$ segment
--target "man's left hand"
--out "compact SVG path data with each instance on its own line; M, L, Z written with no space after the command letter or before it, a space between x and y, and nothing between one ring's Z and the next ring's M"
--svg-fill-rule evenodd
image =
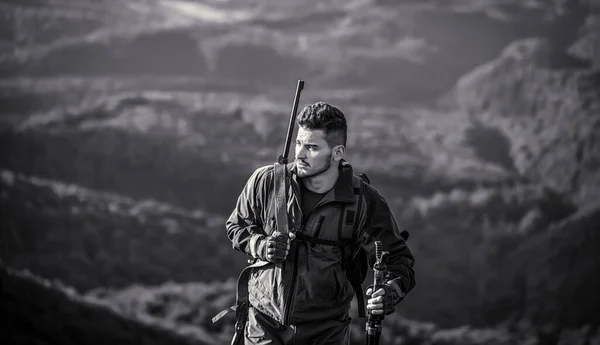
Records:
M379 288L373 293L372 286L367 288L366 295L370 297L367 302L367 312L376 315L388 315L394 312L396 303L397 297L395 290L391 287L387 285L384 285Z

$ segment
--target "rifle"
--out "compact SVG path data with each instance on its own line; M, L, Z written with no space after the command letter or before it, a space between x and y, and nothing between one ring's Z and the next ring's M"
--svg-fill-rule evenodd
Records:
M276 200L276 213L278 228L279 232L289 232L289 225L286 205L287 195L287 168L289 148L296 118L296 114L300 95L304 85L304 80L298 80L293 106L284 148L282 153L278 158L278 162L274 164ZM237 287L236 304L222 311L211 320L215 323L229 312L236 311L236 321L231 345L241 345L244 341L244 331L247 320L249 304L248 282L250 274L254 268L264 266L268 262L262 261L249 260L250 266L247 266L241 273L237 282Z
M297 109L301 91L303 90L304 84L304 80L298 80L295 96L287 132L286 139L282 154L278 158L278 164L284 165L288 163L288 159L287 157L289 152L289 148L291 143L291 136L292 136L296 118Z
M378 290L381 286L385 284L385 277L387 273L387 259L389 252L383 250L383 246L381 241L375 241L376 261L373 267L374 273L374 282L372 290L373 293ZM366 325L366 345L377 345L379 344L382 327L382 322L384 318L384 315L374 315L368 312L368 319Z
M282 154L278 157L278 161L274 165L274 176L275 206L275 214L277 225L277 231L284 234L288 234L290 231L290 224L287 211L288 190L289 188L288 173L287 168L289 147L291 142L294 126L296 119L296 115L300 94L304 86L304 80L298 80L296 91L288 128L284 148Z

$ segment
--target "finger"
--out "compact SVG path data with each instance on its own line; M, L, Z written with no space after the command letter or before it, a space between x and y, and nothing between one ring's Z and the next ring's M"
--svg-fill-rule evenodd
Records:
M383 310L381 309L377 309L379 310L372 310L371 313L374 314L379 315L383 314Z
M382 303L371 303L367 304L367 309L372 310L383 309L383 307L384 307Z
M368 304L367 307L368 310L374 310L383 309L383 304L379 303L376 303L372 304Z
M276 253L276 249L274 248L267 248L267 255L272 255Z
M385 294L385 290L382 288L379 289L373 293L372 297L376 297L383 296Z
M372 304L383 303L383 302L379 297L377 298L373 298L369 299L367 303Z
M366 295L370 296L372 293L372 288L369 287L366 291Z
M379 298L379 297L375 298L372 298L368 299L367 303L373 304L382 302Z
M370 299L367 303L367 305L374 306L383 306L384 303L379 301L373 300L375 299Z

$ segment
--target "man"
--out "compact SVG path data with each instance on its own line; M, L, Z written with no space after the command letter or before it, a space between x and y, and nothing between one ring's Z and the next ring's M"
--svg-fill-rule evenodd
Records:
M274 196L274 165L258 168L250 177L237 201L236 207L226 222L227 232L234 248L266 264L253 269L248 280L248 293L249 307L244 339L246 344L349 344L350 303L355 293L344 271L344 248L305 240L315 238L333 243L339 239L345 207L356 202L356 179L351 166L343 159L346 151L347 126L344 114L337 108L321 101L303 108L297 119L299 127L296 141L295 162L288 164L291 188L287 205L292 231L284 234L277 231ZM373 293L371 288L367 289L367 311L373 314L386 315L392 313L395 307L414 286L413 255L401 235L385 199L370 184L364 183L362 196L356 209L356 248L363 248L368 254L370 265L374 262L374 240L380 240L389 253L387 285Z

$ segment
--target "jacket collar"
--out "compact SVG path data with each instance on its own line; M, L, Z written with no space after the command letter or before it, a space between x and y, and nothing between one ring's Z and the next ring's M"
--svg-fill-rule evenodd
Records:
M342 159L340 162L338 167L339 171L339 176L333 188L326 194L325 198L341 202L354 202L355 196L354 198L353 177L353 168L348 162ZM287 165L288 170L291 174L292 179L298 186L301 182L297 174L297 168L295 162L292 162Z

